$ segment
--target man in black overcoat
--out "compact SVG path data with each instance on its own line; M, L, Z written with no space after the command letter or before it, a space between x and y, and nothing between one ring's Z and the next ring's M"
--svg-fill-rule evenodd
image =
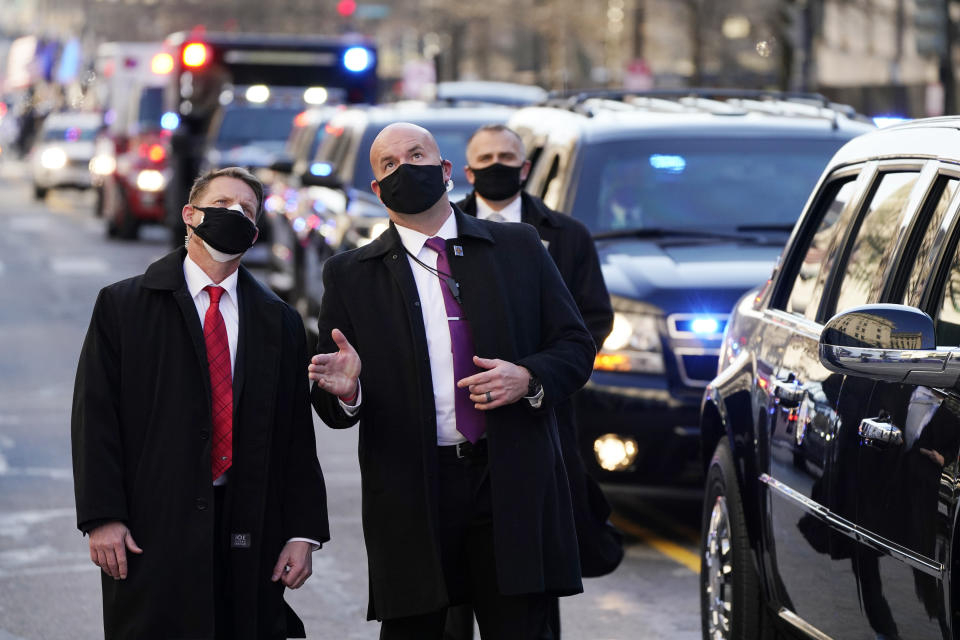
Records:
M466 214L497 222L525 222L536 229L574 299L598 351L613 326L613 312L595 245L588 229L573 217L549 209L541 199L521 190L530 170L521 138L502 123L480 127L471 137L467 145L465 175L474 188L457 206ZM596 481L588 475L580 453L573 405L568 399L554 407L573 505L583 576L591 578L612 572L623 558L621 535L608 522L611 509ZM463 640L472 636L472 613L459 611L448 619L447 638ZM560 636L559 610L555 607L553 613L553 630L556 637Z
M262 207L263 191L257 178L236 166L199 177L182 212L190 231L185 246L150 265L144 274L107 286L98 296L79 360L73 400L72 441L78 527L89 536L91 560L102 569L105 637L112 639L269 639L305 636L302 623L283 600L284 587L299 588L311 573L311 552L329 539L324 482L316 454L305 367L310 359L300 316L262 286L239 262L243 253L257 238L255 221Z
M574 522L553 407L582 386L590 375L596 350L571 297L534 229L525 225L498 225L467 216L450 204L446 194L452 168L427 130L403 122L383 129L371 147L372 189L389 209L391 227L366 247L332 257L324 267L325 292L318 321L320 341L310 368L313 406L329 427L342 428L361 423L359 453L363 487L363 522L370 577L369 618L382 620L381 638L440 639L448 605L469 602L475 607L482 637L501 640L549 638L549 596L577 594L582 588Z

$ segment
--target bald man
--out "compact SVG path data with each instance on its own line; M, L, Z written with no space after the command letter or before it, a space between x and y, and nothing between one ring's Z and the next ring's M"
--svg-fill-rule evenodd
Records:
M590 375L595 346L554 264L532 226L498 224L463 215L446 197L452 169L428 131L405 122L384 128L372 145L370 159L375 178L370 187L388 209L390 228L367 246L330 258L323 271L325 290L318 321L319 343L309 368L314 408L327 425L342 429L360 423L359 458L363 483L363 522L370 581L369 619L382 620L381 639L441 639L448 606L468 602L475 608L482 637L500 640L552 638L547 619L550 597L582 592L574 521L553 408L582 386Z

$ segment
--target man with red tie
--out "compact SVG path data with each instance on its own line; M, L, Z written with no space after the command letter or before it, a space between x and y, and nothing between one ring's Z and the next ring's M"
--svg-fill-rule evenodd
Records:
M311 574L311 553L329 539L324 482L316 454L307 380L302 371L309 358L300 316L260 284L239 262L259 234L255 223L264 203L261 183L245 169L234 167L207 173L196 180L182 214L189 231L183 248L151 264L144 274L103 288L97 300L79 361L73 402L72 439L78 527L89 536L91 560L101 568L106 638L153 639L183 638L250 639L304 637L303 624L283 600L284 588L299 588Z
M526 225L501 225L465 216L447 198L452 166L427 130L402 122L381 130L371 147L372 189L388 209L391 227L367 246L329 258L323 273L325 289L318 321L320 341L309 368L314 408L329 427L344 428L360 422L359 454L363 486L363 522L370 577L369 619L382 620L381 639L441 639L448 606L471 602L483 637L501 640L550 638L548 598L582 592L579 560L568 486L552 407L582 386L590 375L596 350L570 295L534 229Z

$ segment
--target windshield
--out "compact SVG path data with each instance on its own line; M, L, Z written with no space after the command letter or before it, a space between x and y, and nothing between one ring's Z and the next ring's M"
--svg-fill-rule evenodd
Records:
M698 229L733 229L752 226L791 227L799 216L809 194L832 155L846 141L838 139L743 139L666 138L615 142L587 146L581 160L572 214L595 233L642 228Z
M283 143L288 139L293 125L293 120L300 110L295 108L237 108L226 111L217 134L216 143L218 147L241 145L257 142L271 141Z
M52 142L53 141L75 142L82 141L95 141L98 132L98 128L90 128L68 127L65 128L57 127L46 129L43 137L44 141Z

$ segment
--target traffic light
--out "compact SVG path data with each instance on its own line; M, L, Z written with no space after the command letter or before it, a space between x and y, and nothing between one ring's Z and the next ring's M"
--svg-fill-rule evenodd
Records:
M948 26L946 0L914 0L914 22L917 53L923 56L944 56L946 52L947 30Z
M357 6L355 0L339 0L336 6L338 14L343 17L350 17L355 13Z

